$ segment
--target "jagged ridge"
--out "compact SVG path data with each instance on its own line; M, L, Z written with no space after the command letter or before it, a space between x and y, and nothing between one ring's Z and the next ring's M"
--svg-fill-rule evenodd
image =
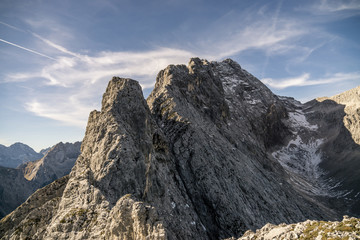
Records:
M14 227L4 229L1 236L11 238L23 237L30 233L37 238L106 239L140 239L146 237L150 239L217 239L240 236L245 230L258 228L267 223L295 222L307 219L334 219L340 215L327 207L326 202L291 184L292 172L285 169L271 153L285 145L294 138L292 126L287 122L291 114L291 104L276 96L263 84L233 61L211 62L194 58L187 65L171 65L158 74L155 87L146 102L143 98L140 85L134 80L114 77L109 83L103 98L101 111L94 111L90 114L87 128L80 155L69 177L69 182L63 182L64 189L61 197L48 197L46 202L57 202L46 227L27 227L30 220L24 219ZM5 218L2 224L9 226L12 218ZM31 215L38 216L37 211L32 211Z

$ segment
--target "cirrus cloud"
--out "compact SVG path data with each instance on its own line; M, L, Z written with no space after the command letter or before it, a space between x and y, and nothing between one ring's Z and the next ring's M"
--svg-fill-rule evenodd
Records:
M203 29L199 28L192 36L186 36L189 40L183 44L173 47L152 48L144 51L104 51L81 53L70 50L61 43L61 38L65 35L76 42L76 37L66 27L58 26L56 21L49 20L27 21L34 31L21 31L30 34L44 49L35 52L54 59L30 71L7 75L5 82L28 82L32 90L24 99L25 109L33 114L58 121L70 125L85 127L88 113L95 108L99 108L100 99L108 81L113 76L128 77L138 80L144 89L153 87L157 73L168 65L187 62L189 58L197 56L211 60L218 60L251 50L260 51L266 56L263 60L265 64L263 72L268 64L271 56L288 55L300 62L305 61L317 48L321 47L324 41L328 36L322 37L323 33L316 29L312 28L311 24L299 21L295 18L284 17L280 14L282 5L280 1L274 13L263 8L262 11L246 10L240 13L233 10ZM262 81L271 87L282 89L293 86L304 86L329 83L346 79L352 79L356 74L337 73L330 77L319 79L311 79L308 72L297 77L281 79L266 78ZM319 39L315 44L304 45L301 40L307 36L313 37L315 32ZM50 33L45 37L37 33L43 29L47 29ZM20 46L23 50L28 50L24 47ZM30 82L37 82L35 86ZM11 29L15 27L9 24Z
M193 55L189 52L175 49L162 48L162 49L139 53L129 52L102 52L95 56L88 56L84 55L65 57L59 57L57 61L44 67L39 71L28 73L17 74L8 76L9 81L27 81L30 79L42 79L43 85L47 86L48 92L37 92L30 97L31 100L25 104L25 109L39 116L56 120L68 125L85 127L89 112L95 108L99 109L100 98L108 82L112 76L120 76L129 77L140 81L140 84L144 89L153 87L157 73L169 63L178 63L186 61Z
M284 89L290 87L308 86L334 83L342 81L352 81L356 80L360 81L360 73L358 72L354 72L352 73L336 73L332 75L321 78L319 78L311 79L309 73L305 73L299 76L290 78L277 79L267 78L261 79L262 82L267 85L273 88L278 89Z

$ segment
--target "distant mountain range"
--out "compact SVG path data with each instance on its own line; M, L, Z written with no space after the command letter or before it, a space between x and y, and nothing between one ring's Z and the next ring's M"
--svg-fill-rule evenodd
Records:
M22 203L34 192L38 189L52 182L57 179L69 174L80 152L80 142L72 143L63 143L61 142L49 149L44 156L38 160L25 162L15 169L12 168L0 167L0 218L11 212ZM14 145L20 146L28 152L32 153L33 150L25 144L17 143L8 148L14 149ZM16 159L16 155L14 151L12 156ZM23 154L24 151L17 151L17 153Z
M37 160L45 156L41 153L39 153L35 152L32 148L25 144L17 142L8 147L5 146L0 144L0 166L5 167L11 168L15 168L24 163L31 161Z
M133 79L113 77L103 95L101 111L91 111L79 157L69 174L36 191L19 207L0 221L0 239L25 239L29 236L35 239L235 239L250 239L257 236L267 239L282 239L281 236L310 239L341 236L347 238L359 236L359 219L345 217L343 223L305 220L342 220L344 215L359 216L360 212L360 87L351 90L333 97L316 99L304 104L292 98L277 96L260 81L231 59L216 63L192 57L188 65L171 65L159 72L154 89L145 101L140 84ZM32 182L39 178L48 183L52 176L61 177L53 171L39 169L50 169L55 163L47 165L45 160L26 164L18 169L21 173L6 169L12 179L26 178ZM279 224L296 222L300 224L273 226ZM64 158L55 158L58 164ZM72 149L70 158L76 157ZM261 229L255 233L247 230Z

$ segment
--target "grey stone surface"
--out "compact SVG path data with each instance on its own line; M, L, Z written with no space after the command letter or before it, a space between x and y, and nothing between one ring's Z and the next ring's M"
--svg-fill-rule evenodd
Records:
M29 203L26 210L23 205L8 216L23 216L31 212L31 216L46 225L33 224L26 218L7 217L1 221L6 226L1 229L0 236L6 239L25 239L24 231L39 239L213 239L238 238L247 230L260 228L267 223L275 224L297 222L309 219L338 219L341 215L330 201L330 190L324 194L326 183L317 185L315 180L323 177L318 160L322 158L322 140L321 123L317 125L309 105L303 105L293 99L275 96L267 87L232 60L228 59L221 62L210 62L193 57L187 65L170 65L158 74L154 90L145 102L140 85L134 80L114 77L109 83L103 98L101 111L91 111L80 154L69 176L69 180L61 185L49 185L42 189L44 194L34 194L30 199L40 198L41 206L51 205L47 218L34 209L39 203ZM59 186L56 194L51 193L54 186Z
M320 221L308 220L303 222L291 224L283 224L285 223L279 225L267 224L263 227L255 232L249 230L240 238L237 240L254 240L258 239L269 240L302 239L313 239L317 240L326 239L347 239L351 240L360 239L360 219L352 217L344 216L343 221ZM236 240L234 238L227 240Z
M185 186L200 219L210 236L215 239L238 235L246 229L261 226L267 222L278 223L285 221L290 222L310 218L334 218L333 212L301 192L293 188L286 180L287 176L281 165L268 154L268 150L281 143L290 133L281 120L287 118L287 111L282 101L254 77L241 68L238 64L230 60L219 63L192 59L188 66L170 66L159 73L155 89L147 100L159 126L161 126L168 140L178 174Z

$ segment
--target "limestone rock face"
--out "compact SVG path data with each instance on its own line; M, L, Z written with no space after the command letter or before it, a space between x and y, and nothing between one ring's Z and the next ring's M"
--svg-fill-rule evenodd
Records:
M290 176L287 181L298 190L326 201L329 207L338 210L344 214L348 214L354 216L360 216L360 201L359 197L360 191L360 146L358 142L360 113L360 106L359 87L330 98L324 97L302 104L294 99L283 97L281 99L286 106L288 113L288 118L284 119L283 122L291 132L287 139L287 143L272 150L273 157L278 160Z
M324 213L321 208L304 197L287 184L284 177L285 173L279 164L267 155L266 149L280 143L282 138L288 134L286 128L281 121L287 114L285 107L277 97L258 80L244 70L236 63L230 60L226 60L221 63L202 61L198 59L191 59L189 65L171 66L160 72L154 89L147 101L158 124L163 130L167 138L179 176L184 184L201 222L209 235L215 239L238 235L246 229L262 225L266 222L297 221L311 217L318 218L323 214L331 215L331 211ZM302 213L299 209L311 210Z
M294 239L350 239L354 240L360 238L360 219L352 217L344 216L343 221L320 221L308 220L303 222L292 224L283 224L285 223L279 225L267 224L263 227L255 232L251 231L248 231L240 238L237 240L251 240L256 239L271 240Z
M114 78L110 83L103 98L102 112L93 111L90 115L85 137L82 146L81 153L71 173L57 209L52 215L51 221L41 229L36 230L40 238L112 239L141 239L146 236L152 239L165 239L169 236L174 236L190 238L197 236L197 226L184 220L197 221L197 216L191 203L187 196L182 194L185 190L179 179L176 180L175 170L171 160L165 138L154 122L142 94L140 85L135 80ZM201 227L202 235L207 236ZM12 234L10 230L7 234Z
M268 223L274 224L298 222L308 219L335 219L340 217L340 213L329 200L334 197L326 194L333 192L323 186L328 186L320 166L323 156L323 137L322 124L314 124L316 118L309 109L316 106L301 104L293 99L275 96L266 86L235 62L229 59L222 62L210 62L193 57L187 65L170 65L158 74L154 90L145 102L140 85L134 80L114 77L109 83L103 97L101 111L94 111L90 113L85 136L81 146L81 152L68 178L45 187L28 199L40 198L39 202L25 204L3 219L0 237L7 239L25 239L26 234L31 234L38 239L222 239L241 236L246 230L259 228ZM51 206L46 217L33 207L40 206ZM36 221L48 224L30 224L30 218L16 216L31 214Z
M49 151L50 149L51 151L51 147L46 148L41 150L40 151L39 153L43 155L46 155Z

